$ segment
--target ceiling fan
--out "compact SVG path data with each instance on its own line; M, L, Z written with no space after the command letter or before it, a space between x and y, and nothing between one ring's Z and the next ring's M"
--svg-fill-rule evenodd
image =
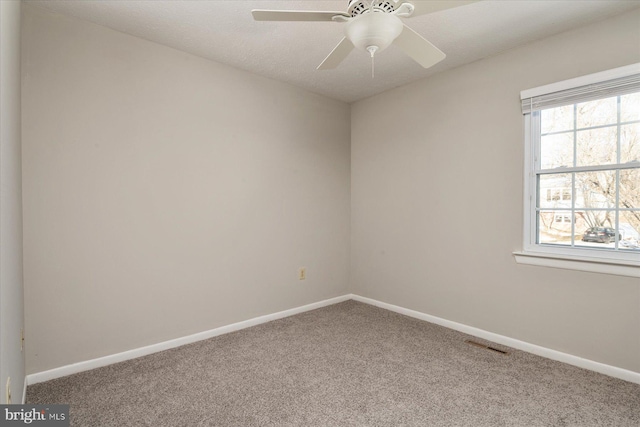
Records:
M266 10L252 9L252 15L256 21L322 21L346 23L345 36L317 68L320 70L336 68L355 47L369 53L373 61L374 55L382 51L393 43L424 68L428 68L443 60L447 56L439 49L403 23L400 18L407 18L465 5L480 0L468 1L395 0L349 0L347 12L319 11Z

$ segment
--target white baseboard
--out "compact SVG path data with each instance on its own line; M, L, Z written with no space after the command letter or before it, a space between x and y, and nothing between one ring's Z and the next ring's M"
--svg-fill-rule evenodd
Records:
M350 299L385 309L442 326L496 343L551 359L635 383L640 384L640 373L616 367L554 350L501 335L413 310L353 294L348 294L299 307L255 318L187 336L127 351L28 375L24 379L23 404L26 397L26 386L30 385L136 358L192 343L271 321L342 302Z
M352 294L351 298L357 301L372 305L415 318L442 326L480 338L526 352L586 369L635 383L640 384L640 373L616 367L547 348L508 337L459 323L398 306L393 305L357 295Z
M151 354L225 334L308 311L349 300L352 296L348 294L314 303L254 318L187 336L119 353L56 368L45 371L27 375L25 385L30 385L113 364Z

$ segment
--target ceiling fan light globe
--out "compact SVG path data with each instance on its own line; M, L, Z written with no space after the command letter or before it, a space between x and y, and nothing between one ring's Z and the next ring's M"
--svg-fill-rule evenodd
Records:
M397 17L390 14L377 12L363 14L356 17L346 24L345 31L346 35L356 48L366 52L370 46L377 46L377 52L380 52L386 48L399 36L403 29L403 22Z

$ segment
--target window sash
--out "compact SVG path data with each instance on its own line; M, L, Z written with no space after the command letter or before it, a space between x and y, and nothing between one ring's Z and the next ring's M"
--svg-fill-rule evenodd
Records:
M538 203L539 194L538 183L538 177L546 174L573 173L606 170L621 170L640 167L637 163L615 164L547 169L540 169L541 113L538 111L525 115L525 166L527 173L525 177L525 188L528 194L525 199L524 250L533 253L547 253L553 255L573 257L580 257L586 259L596 259L600 258L614 262L619 261L640 265L640 254L636 251L627 250L619 247L602 249L576 245L565 245L549 243L538 243L538 212L553 210L559 212L567 212L573 216L576 210L575 205L575 194L572 194L571 207L561 208L539 208ZM632 210L618 207L616 209L608 208L587 208L591 210L599 210L606 211L617 210L616 219L621 212ZM574 235L575 221L571 221L571 228Z

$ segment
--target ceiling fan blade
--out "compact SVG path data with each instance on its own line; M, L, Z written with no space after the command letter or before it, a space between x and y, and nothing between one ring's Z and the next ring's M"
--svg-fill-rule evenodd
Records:
M345 37L339 43L332 51L317 68L319 70L329 69L333 69L343 61L354 48L353 43Z
M327 21L331 22L334 16L350 17L347 13L343 12L319 11L302 11L280 10L265 10L253 9L252 13L254 20L259 21Z
M414 7L414 12L410 15L411 17L416 16L427 14L439 11L457 7L462 6L480 1L481 0L465 1L454 1L410 0L398 0L398 6L403 3L411 3Z
M445 59L446 55L427 40L410 28L405 25L401 34L392 42L423 67L428 68Z

